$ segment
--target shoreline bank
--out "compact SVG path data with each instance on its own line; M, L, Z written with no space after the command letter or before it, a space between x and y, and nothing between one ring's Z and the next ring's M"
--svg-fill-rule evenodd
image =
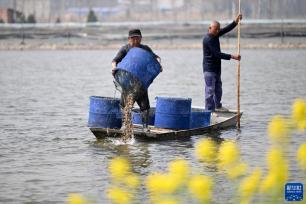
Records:
M8 50L6 51L13 50L91 50L112 49L116 49L120 48L123 44L109 44L105 45L101 44L64 44L42 43L27 43L23 44L19 43L12 44L0 44L0 50L3 51ZM290 42L286 43L277 43L273 42L271 43L249 43L241 44L241 49L306 49L306 43L294 43ZM160 43L162 44L154 43L144 43L149 45L154 49L202 49L202 43L177 44L171 43ZM221 49L236 49L238 44L233 43L221 43Z

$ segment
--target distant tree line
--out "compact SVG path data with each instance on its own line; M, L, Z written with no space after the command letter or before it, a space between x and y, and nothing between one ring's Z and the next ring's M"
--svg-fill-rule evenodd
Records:
M30 23L35 24L37 22L36 19L35 15L33 14L29 14L27 18L25 16L23 13L16 13L15 17L13 19L13 23Z
M98 20L98 19L95 13L91 8L87 16L87 22L97 22Z
M36 19L34 14L31 14L26 18L23 13L19 18L17 18L15 22L18 23L30 23L34 24L36 23Z
M19 14L15 15L15 19L13 19L13 23L30 23L35 24L37 22L34 14L31 14L26 18L24 14L22 13L17 13ZM87 16L87 22L98 22L98 19L95 13L91 8ZM54 23L61 23L61 20L59 16ZM1 17L0 19L0 23L5 23L3 19Z

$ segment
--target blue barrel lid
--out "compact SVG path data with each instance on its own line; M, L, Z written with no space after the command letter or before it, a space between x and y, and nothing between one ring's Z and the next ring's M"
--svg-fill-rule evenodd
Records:
M90 99L101 100L105 101L106 100L115 101L119 100L120 102L120 100L121 99L112 97L98 96L90 96Z
M116 113L119 115L121 115L120 103L120 99L118 98L107 97L99 96L90 96L90 104L89 111L93 113Z
M191 98L187 98L177 97L161 96L156 96L155 98L156 100L159 99L170 101L190 101L191 103L192 99Z
M189 115L191 111L191 104L192 100L191 98L187 98L169 97L163 97L157 96L156 99L156 112L162 113L175 114L184 114Z

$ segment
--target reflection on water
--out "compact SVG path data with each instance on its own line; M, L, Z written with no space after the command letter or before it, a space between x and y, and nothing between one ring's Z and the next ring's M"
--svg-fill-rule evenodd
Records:
M289 115L292 101L297 97L306 97L305 62L306 50L242 50L243 58L241 62L241 108L244 112L241 122L241 132L234 128L192 137L182 141L156 141L136 140L128 144L122 144L116 139L97 140L86 126L88 117L89 95L113 96L120 96L114 89L112 81L110 62L117 50L94 51L0 51L0 157L0 203L49 202L62 203L70 192L79 192L99 203L107 203L105 193L108 183L107 167L109 159L121 155L129 158L135 171L141 175L143 179L151 172L164 171L169 161L179 157L187 160L193 167L195 171L204 172L216 179L215 192L223 192L214 197L216 203L224 203L232 197L233 188L220 173L216 172L216 167L197 163L194 154L194 144L203 137L214 137L219 144L225 139L235 140L240 147L242 159L249 163L250 167L265 166L265 153L270 144L266 135L266 126L271 117L276 114ZM201 65L202 61L202 50L160 50L156 51L163 59L164 70L155 80L149 90L151 105L155 105L155 96L190 97L193 105L203 106L204 88ZM223 102L226 107L236 108L236 64L232 61L225 61L223 65ZM300 182L302 177L294 160L297 146L306 141L305 134L295 134L286 155L291 161L290 180ZM138 198L138 204L147 200L145 193Z

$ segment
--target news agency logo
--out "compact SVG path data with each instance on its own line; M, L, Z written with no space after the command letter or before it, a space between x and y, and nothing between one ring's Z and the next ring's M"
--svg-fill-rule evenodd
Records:
M302 201L303 199L303 184L301 183L287 183L285 186L285 200L288 201Z

